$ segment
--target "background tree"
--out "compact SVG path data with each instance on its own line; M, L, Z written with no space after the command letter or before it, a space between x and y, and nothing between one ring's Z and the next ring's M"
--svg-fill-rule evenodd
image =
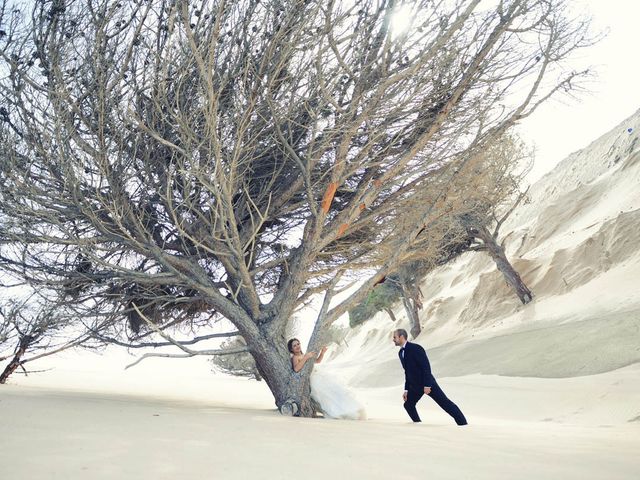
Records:
M476 177L471 183L457 185L461 191L465 191L464 208L459 208L448 218L451 228L447 235L442 238L439 253L435 255L427 255L421 260L419 249L415 253L417 260L405 264L399 268L397 274L387 277L398 286L402 294L389 299L389 304L383 307L389 309L391 303L401 297L414 339L422 330L418 312L422 307L422 294L419 287L432 269L453 260L458 256L468 251L484 251L488 253L507 282L523 304L529 303L533 299L533 295L507 257L504 243L508 235L499 244L498 240L500 229L506 220L526 196L528 189L521 191L523 181L531 166L533 155L519 138L512 134L506 134L476 153L479 158L467 163L464 168L475 170L470 174L463 174L460 178Z
M377 311L384 310L392 313L391 306L401 299L410 327L410 333L414 339L421 333L422 328L419 316L423 297L419 286L433 269L449 262L468 251L487 251L509 285L525 305L534 297L505 255L504 243L498 244L498 237L501 226L526 195L526 191L520 191L524 177L530 168L532 156L518 138L511 134L504 135L485 147L475 152L476 157L464 165L464 170L452 183L452 190L457 191L461 204L449 214L439 220L448 224L449 230L441 238L438 251L424 252L418 248L411 252L416 259L405 263L394 274L387 276L382 284L377 286L365 301L350 310L350 319L355 320L352 326L371 318ZM455 185L458 178L464 179L465 184ZM396 316L390 315L394 322Z
M211 361L212 365L215 369L231 375L251 378L259 381L263 380L253 358L250 354L242 337L229 340L221 345L222 349L229 351L233 349L242 348L246 351L236 354L212 356Z
M465 213L459 217L461 227L465 229L470 240L468 249L472 251L482 251L487 252L503 275L506 282L516 294L523 304L527 304L533 299L533 295L507 257L504 243L507 237L499 244L498 239L501 227L518 205L526 196L528 189L523 192L520 188L524 175L528 172L531 165L531 154L527 152L523 144L514 137L510 136L505 138L503 142L496 142L486 153L488 157L488 167L491 173L487 191L492 194L482 201L478 201L477 208ZM519 164L525 168L518 168Z
M323 330L419 249L426 255L436 254L451 225L442 219L463 206L461 193L481 180L463 167L496 139L558 91L574 89L585 72L562 71L560 64L572 51L588 44L584 23L569 20L562 1L512 0L485 6L478 0L411 2L406 31L391 30L391 20L402 2L365 0L319 2L271 0L164 1L46 0L35 3L32 13L5 2L2 9L0 109L0 260L5 270L37 288L46 286L87 322L94 318L97 331L131 342L146 331L161 335L169 326L186 323L197 332L224 318L236 327L282 412L310 415L308 368L295 375L290 367L285 334L290 316L318 293L326 292L309 347L313 351ZM355 278L366 278L356 291L336 304L333 293Z
M397 282L393 282L394 276L393 274L385 278L385 281L374 287L363 301L349 310L349 323L352 328L369 319L378 312L384 310L395 321L395 315L391 309L393 305L400 298L402 291L399 287Z
M89 332L70 332L68 328L70 323L67 317L56 310L55 306L40 303L33 295L26 299L20 300L3 300L0 307L0 362L10 360L0 374L0 384L4 384L13 373L20 368L26 374L28 373L24 366L28 362L61 352L66 349L78 347L91 340Z

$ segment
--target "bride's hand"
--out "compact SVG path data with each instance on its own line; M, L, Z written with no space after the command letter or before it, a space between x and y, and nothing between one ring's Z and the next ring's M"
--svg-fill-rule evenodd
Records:
M316 363L320 363L323 359L325 353L327 349L327 347L326 346L322 346L319 355L317 356L315 361Z

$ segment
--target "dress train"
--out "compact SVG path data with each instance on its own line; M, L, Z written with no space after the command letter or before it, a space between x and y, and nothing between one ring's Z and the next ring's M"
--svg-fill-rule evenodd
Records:
M364 407L349 389L333 375L329 373L321 367L315 366L310 378L311 394L312 399L318 404L323 414L327 417L337 419L343 419L366 420L366 413Z

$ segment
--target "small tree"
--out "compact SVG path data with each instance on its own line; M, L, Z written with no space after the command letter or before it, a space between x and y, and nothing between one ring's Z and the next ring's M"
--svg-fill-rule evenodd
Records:
M211 362L214 368L226 373L236 376L251 378L260 381L262 380L254 359L248 352L247 346L242 337L231 339L221 345L221 349L228 350L242 348L247 351L233 355L216 355L211 358Z
M379 310L390 308L392 304L401 298L410 326L410 333L415 339L422 329L419 317L423 297L419 285L434 268L445 264L467 251L487 251L524 305L534 297L509 261L502 246L497 240L501 226L525 196L526 192L520 192L523 179L530 167L531 155L518 138L512 135L505 135L484 148L476 150L475 157L465 164L462 178L476 178L470 185L457 185L451 189L457 192L459 207L448 214L444 212L440 222L449 225L449 231L442 236L438 251L425 252L417 248L412 251L414 259L402 265L394 275L389 275L377 289L384 287L396 293L384 297L384 303L371 301L372 294L363 302L350 310L350 317L360 323L370 318ZM396 316L390 315L394 321Z
M67 349L80 346L91 339L86 331L78 335L69 332L68 328L71 322L54 307L38 302L32 297L23 301L11 300L5 300L0 308L0 361L10 360L0 375L0 384L4 384L19 367L27 374L24 365L31 361L55 354ZM6 354L10 349L12 353Z
M440 219L464 207L454 190L476 188L483 176L462 174L475 151L490 144L558 91L572 89L586 72L566 72L556 67L575 49L587 45L584 24L568 20L562 1L512 0L485 6L478 0L412 2L412 25L403 32L391 30L396 1L215 0L210 2L123 2L115 0L42 0L28 14L4 0L0 12L4 35L0 39L3 76L0 80L0 258L3 268L37 288L54 288L85 321L94 319L98 330L119 341L136 342L136 336L150 331L159 336L170 326L186 322L196 330L224 318L235 325L282 412L310 415L309 382L310 365L298 375L291 371L285 336L288 319L317 293L326 293L309 348L316 349L320 332L368 294L370 288L409 259L413 250L435 253L451 226ZM366 279L357 291L336 305L330 304L336 289L363 274Z
M446 220L451 227L447 235L443 235L438 254L425 255L425 260L420 259L420 249L415 252L418 259L401 267L396 281L402 289L402 300L410 325L411 333L414 338L420 334L422 328L420 323L419 312L422 308L422 293L418 285L434 267L445 264L467 251L483 251L489 254L506 281L524 305L533 299L533 294L522 280L519 274L507 258L504 245L497 242L500 229L506 220L526 195L527 191L520 190L524 177L530 168L532 155L527 150L521 140L512 134L508 134L476 151L475 156L462 167L467 170L458 178L475 178L469 183L456 185L453 189L463 193L462 207L455 210Z
M369 319L379 311L385 310L395 322L395 317L391 311L391 307L399 298L402 292L398 287L396 283L389 281L389 276L385 281L374 287L363 301L349 310L349 323L352 328Z
M504 242L498 243L499 232L503 224L527 194L528 189L522 193L520 189L523 179L531 165L531 155L517 138L513 136L507 136L500 142L495 142L484 154L488 157L484 167L490 171L489 180L484 186L490 194L486 199L476 200L476 207L458 217L461 225L470 240L468 249L472 251L483 251L488 253L507 282L523 304L529 303L533 298L533 294L523 281L518 273L506 256Z

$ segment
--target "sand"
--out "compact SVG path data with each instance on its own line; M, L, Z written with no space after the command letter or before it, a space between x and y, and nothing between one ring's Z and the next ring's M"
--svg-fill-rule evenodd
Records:
M472 425L459 428L441 416L432 405L420 405L425 422L413 425L403 418L377 419L357 421L285 418L272 409L236 409L203 403L11 386L2 390L0 404L6 415L2 423L2 446L0 450L2 478L31 479L205 479L355 478L380 479L396 478L481 479L511 478L528 479L636 479L638 474L639 428L638 422L620 426L590 426L549 422L496 419L476 416L475 410L487 412L481 407L493 397L504 403L513 386L493 384L487 379L483 387L482 382L456 385L457 401L464 405ZM515 387L519 410L523 410L548 395L547 391L525 396ZM393 411L399 413L401 406L397 403Z

